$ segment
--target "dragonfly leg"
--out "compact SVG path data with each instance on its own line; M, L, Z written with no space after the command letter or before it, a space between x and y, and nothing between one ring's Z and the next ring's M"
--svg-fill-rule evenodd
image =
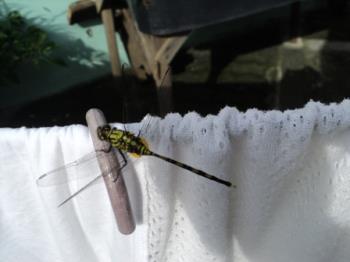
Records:
M123 163L122 166L117 170L119 171L117 176L114 180L113 182L116 182L119 177L120 173L119 173L127 164L127 160L123 152L119 149L118 150L123 159Z
M127 164L127 160L123 152L119 149L118 150L119 152L122 157L124 162L122 167L121 168L121 169L125 167Z

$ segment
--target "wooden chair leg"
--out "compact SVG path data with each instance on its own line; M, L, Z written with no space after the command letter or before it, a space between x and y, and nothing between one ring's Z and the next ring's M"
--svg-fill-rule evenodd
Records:
M158 98L159 112L160 116L164 117L166 114L173 111L172 90L172 76L171 67L169 66L159 86L157 86L157 94Z
M101 10L101 17L104 25L107 42L109 53L111 66L112 70L112 76L117 77L121 76L121 68L118 51L117 43L116 39L114 21L114 17L112 8L106 8Z

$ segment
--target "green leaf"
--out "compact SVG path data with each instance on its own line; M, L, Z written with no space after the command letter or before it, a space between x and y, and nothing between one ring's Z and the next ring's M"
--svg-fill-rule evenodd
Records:
M17 72L18 66L23 63L29 63L36 65L47 62L63 66L67 66L64 60L59 58L52 58L53 51L56 47L56 44L50 40L46 32L34 25L28 25L19 12L14 10L10 12L4 17L0 18L0 84L7 81L14 82L18 82L19 80L17 75L12 72Z

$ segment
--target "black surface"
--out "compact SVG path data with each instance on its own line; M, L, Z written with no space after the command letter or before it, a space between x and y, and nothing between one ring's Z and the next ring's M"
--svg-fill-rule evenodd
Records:
M131 0L130 2L140 30L146 33L161 35L173 34L200 28L201 27L227 21L240 17L243 17L258 12L295 2L295 0L215 0L179 0L175 1L167 0Z

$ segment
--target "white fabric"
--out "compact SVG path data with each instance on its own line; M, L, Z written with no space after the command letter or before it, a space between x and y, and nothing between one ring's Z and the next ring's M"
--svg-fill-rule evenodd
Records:
M350 134L350 101L346 100L340 104L323 105L319 103L310 102L303 109L281 112L277 111L263 112L251 109L244 114L232 108L225 108L216 116L201 117L194 113L190 113L183 117L177 114L170 114L163 120L154 118L144 134L152 150L188 164L230 181L237 185L237 189L230 189L152 157L143 157L134 163L135 173L131 166L124 172L132 200L132 206L138 222L136 233L130 236L123 236L118 233L103 185L99 184L88 189L78 198L60 209L50 205L52 199L83 184L80 180L72 184L41 189L36 186L35 179L46 171L75 159L91 151L92 147L86 128L81 126L61 128L29 129L1 129L0 134L0 261L119 261L182 262L275 261L279 262L300 261L311 262L348 261L350 256ZM137 131L141 125L131 125L130 129ZM94 174L98 173L97 167L86 171ZM147 118L141 126L147 123Z
M36 179L42 174L49 170L75 160L92 150L92 144L86 127L80 126L60 127L33 129L0 129L0 257L0 261L7 262L75 262L79 261L90 262L105 262L128 261L137 262L147 261L146 225L138 219L140 224L132 235L127 236L119 234L103 183L90 187L74 200L58 209L56 199L63 200L61 196L74 191L86 183L88 179L74 180L69 184L41 188L36 185ZM97 167L90 170L85 168L84 173L98 175ZM130 194L134 195L132 184L128 178ZM139 203L134 202L133 206L137 211Z
M349 261L350 255L350 110L350 101L347 100L338 105L334 104L327 106L312 102L307 104L303 109L283 112L271 111L266 113L256 110L241 113L232 108L225 108L216 116L200 117L192 112L183 118L176 114L171 115L151 126L148 136L155 151L194 165L212 174L231 181L237 185L237 189L231 189L183 171L157 160L152 160L149 165L147 180L148 203L148 243L149 261L159 262L170 261L209 261L223 262L230 261L267 261L288 262L303 261L308 262Z

